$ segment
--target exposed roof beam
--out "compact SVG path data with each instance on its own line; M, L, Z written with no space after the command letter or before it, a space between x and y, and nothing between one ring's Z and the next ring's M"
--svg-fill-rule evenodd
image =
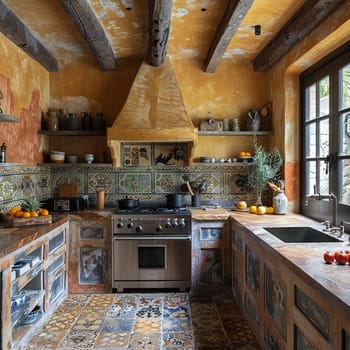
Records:
M230 43L233 36L238 29L242 21L252 4L254 0L239 0L237 1L229 1L222 20L219 25L216 32L208 53L205 65L205 72L210 73L214 73L219 62L227 48Z
M269 69L293 48L298 43L322 22L332 12L345 0L308 0L299 10L282 28L257 56L254 61L254 69L257 71L265 71Z
M147 55L147 60L149 64L155 67L159 67L162 63L163 64L166 56L168 39L170 28L172 8L173 4L173 0L149 0L149 36L150 34L149 45Z
M102 25L93 9L87 0L59 0L72 19L83 38L84 38L91 49L102 70L107 71L115 70L117 66L114 54L109 40Z
M10 40L39 63L45 67L50 72L58 70L58 64L56 59L48 50L33 34L29 29L2 0L0 0L0 31Z

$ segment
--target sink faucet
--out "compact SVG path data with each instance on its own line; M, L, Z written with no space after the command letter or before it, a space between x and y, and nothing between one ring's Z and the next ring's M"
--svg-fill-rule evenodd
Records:
M316 200L321 200L328 199L332 204L332 225L333 227L337 227L337 198L335 194L334 193L326 194L314 193L316 194L306 196L305 206L306 205L307 205L309 200L311 199Z

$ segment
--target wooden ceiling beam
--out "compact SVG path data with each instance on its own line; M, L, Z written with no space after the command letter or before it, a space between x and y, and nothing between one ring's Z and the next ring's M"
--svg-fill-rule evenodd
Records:
M324 20L345 0L308 0L286 24L282 28L257 56L253 62L255 71L266 71L269 69L285 55Z
M87 0L60 0L62 5L70 16L82 36L86 41L92 51L102 70L107 71L115 70L117 66L111 44L103 27L92 7Z
M173 4L173 0L149 0L149 44L147 54L147 60L149 64L155 67L158 67L164 63L167 51L168 36L169 36L171 20L171 16Z
M57 60L48 50L33 34L30 30L16 15L3 0L0 0L0 31L11 41L44 67L51 72L58 70L58 64Z
M223 17L218 27L212 42L206 59L204 71L208 73L214 73L220 60L223 56L234 35L238 29L242 21L252 4L254 0L239 0L237 1L229 1L227 6Z

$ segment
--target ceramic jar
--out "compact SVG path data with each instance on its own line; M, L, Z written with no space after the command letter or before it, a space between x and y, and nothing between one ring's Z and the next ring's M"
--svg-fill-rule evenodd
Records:
M69 113L68 116L67 125L68 123L67 128L69 130L79 130L79 120L76 114L77 113Z
M57 115L57 112L49 112L48 115L47 120L48 126L48 130L55 131L59 130L59 119Z
M287 210L288 203L288 199L284 192L284 190L280 190L274 195L273 200L274 215L275 214L286 214Z

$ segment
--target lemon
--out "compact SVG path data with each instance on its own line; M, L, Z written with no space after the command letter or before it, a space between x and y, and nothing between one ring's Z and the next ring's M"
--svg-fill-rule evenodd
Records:
M243 210L247 208L247 203L244 201L238 201L236 205L238 209Z
M264 206L259 206L257 209L257 214L262 215L266 214L266 207Z
M260 112L261 117L263 118L267 117L269 113L267 108L266 107L262 107L259 112Z
M255 205L251 205L249 208L250 213L256 214L257 212L257 207Z

